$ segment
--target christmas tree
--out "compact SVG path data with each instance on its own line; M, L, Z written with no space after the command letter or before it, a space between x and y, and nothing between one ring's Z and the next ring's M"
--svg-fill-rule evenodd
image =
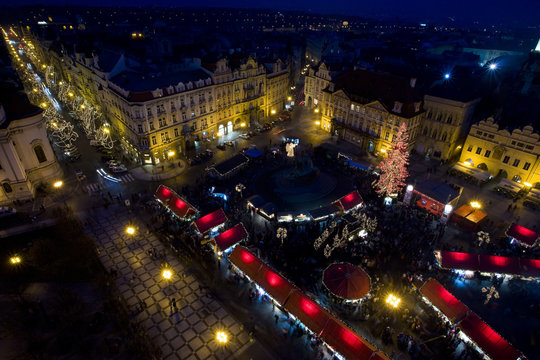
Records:
M376 168L382 173L374 186L377 193L382 196L395 196L405 184L404 182L408 175L407 167L408 163L409 153L407 149L408 145L408 135L406 132L407 128L404 122L402 123L392 144L392 149L388 153L388 158L384 159Z

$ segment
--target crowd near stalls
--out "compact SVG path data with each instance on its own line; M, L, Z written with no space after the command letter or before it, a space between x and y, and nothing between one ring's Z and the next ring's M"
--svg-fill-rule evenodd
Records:
M440 214L415 203L386 205L371 187L378 175L368 171L353 172L347 163L336 162L324 154L314 155L317 166L350 176L356 189L318 208L298 214L278 211L273 204L254 192L252 182L260 168L284 161L284 152L267 150L257 156L258 162L249 160L245 164L240 157L226 167L218 166L220 177L200 178L195 186L186 186L178 191L181 197L168 188L160 187L155 194L162 208L154 208L156 223L174 236L173 243L206 254L215 261L228 261L236 286L251 286L250 299L270 298L278 309L295 324L301 324L304 330L298 332L299 336L308 335L316 343L337 355L347 359L390 358L401 353L412 359L428 359L440 354L449 359L474 359L493 354L492 342L505 349L509 359L525 358L477 314L445 313L444 306L429 294L436 293L458 310L470 304L456 305L448 291L444 292L427 280L437 278L442 286L462 273L456 270L472 271L471 279L483 273L511 274L515 276L538 277L538 262L532 258L536 247L535 229L527 231L516 225L508 229L506 242L495 241L478 246L478 255L442 241L445 230L450 227L467 235L472 230L485 229L490 223L479 209L470 206L454 211L455 220L444 223ZM196 212L187 222L171 210L171 200L179 198ZM423 194L433 199L436 194ZM452 189L458 197L460 189Z

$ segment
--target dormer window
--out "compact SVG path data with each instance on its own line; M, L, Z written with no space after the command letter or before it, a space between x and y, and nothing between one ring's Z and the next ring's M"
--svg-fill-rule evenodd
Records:
M185 85L183 83L179 83L176 87L177 92L180 92L185 91Z
M421 102L415 102L414 104L415 112L419 112L421 108ZM430 115L429 118L431 115L430 113Z
M402 108L403 104L403 103L396 101L394 102L394 106L392 111L397 113L401 113Z
M193 89L193 86L192 82L188 82L187 87L188 91L189 90Z

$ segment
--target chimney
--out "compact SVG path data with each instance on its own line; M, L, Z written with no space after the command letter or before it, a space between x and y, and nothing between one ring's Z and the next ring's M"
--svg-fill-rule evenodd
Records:
M415 88L416 83L417 79L418 78L411 78L410 81L410 86L411 88Z

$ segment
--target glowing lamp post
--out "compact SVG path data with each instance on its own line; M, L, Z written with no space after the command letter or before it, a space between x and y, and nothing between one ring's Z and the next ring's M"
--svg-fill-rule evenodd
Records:
M317 108L315 108L314 111L315 113L319 113L319 109Z
M168 154L167 152L168 158L172 158L175 154L175 152L171 150L170 152L169 150Z
M127 226L125 231L127 234L131 236L135 234L135 228L131 226Z
M276 110L274 109L272 109L271 112L272 115L275 115L276 114Z
M164 269L162 272L162 277L166 280L168 281L169 280L172 278L172 271L169 269Z
M57 189L61 188L63 185L63 181L59 180L53 183L53 187Z
M470 206L476 210L481 208L481 204L477 201L472 201L471 203L470 201Z
M224 345L228 343L228 335L223 331L218 331L216 334L216 341L220 344Z
M14 256L10 258L10 264L13 265L17 265L21 264L21 258L18 256Z
M393 308L397 308L399 305L402 299L398 298L392 294L389 294L389 295L386 300L386 303L390 305Z

